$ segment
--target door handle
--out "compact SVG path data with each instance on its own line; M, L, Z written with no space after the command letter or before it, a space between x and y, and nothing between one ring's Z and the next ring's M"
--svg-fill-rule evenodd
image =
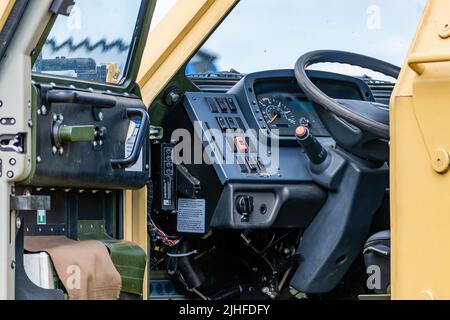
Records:
M450 62L450 53L412 53L408 59L408 64L410 68L414 71L420 76L425 72L425 64L433 63L446 62Z
M148 131L150 124L150 119L148 114L146 110L141 109L137 108L131 108L127 110L127 114L129 118L136 116L138 116L141 118L141 122L134 145L131 154L127 158L123 159L115 159L111 160L111 164L115 169L119 169L128 168L134 165L139 159L140 154L145 142L147 137L146 134Z

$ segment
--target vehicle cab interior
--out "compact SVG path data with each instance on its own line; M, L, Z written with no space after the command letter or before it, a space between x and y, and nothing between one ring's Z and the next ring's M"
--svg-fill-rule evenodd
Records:
M311 1L202 1L105 0L16 1L0 37L7 39L0 52L23 52L17 60L8 55L0 63L0 90L13 90L5 75L25 68L32 81L19 97L27 104L20 112L10 107L14 99L0 96L0 128L10 131L0 131L0 178L6 179L3 190L9 196L7 232L13 236L14 270L4 270L3 281L15 283L8 291L17 299L199 299L203 300L332 299L390 298L390 98L424 7L423 1L397 1L408 7L398 28L398 2L348 0L350 8L329 0ZM179 36L168 42L178 27L186 39L198 33L197 42L185 43ZM106 16L98 16L106 7L113 8ZM194 29L203 22L208 31ZM174 22L180 11L187 16Z

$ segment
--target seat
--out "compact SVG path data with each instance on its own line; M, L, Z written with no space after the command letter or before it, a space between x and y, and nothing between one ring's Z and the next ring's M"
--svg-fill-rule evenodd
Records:
M379 273L380 278L378 283L376 282L377 286L374 290L376 294L385 294L389 293L390 289L390 270L391 242L391 234L390 230L385 230L387 231L382 231L375 234L368 239L364 247L364 257L367 270L370 275L374 272L373 266L378 267Z
M143 286L146 263L146 253L142 248L133 242L113 239L107 233L105 229L105 221L91 220L78 220L77 226L78 230L78 240L98 240L103 242L110 252L112 261L122 278L122 292L125 293L142 297L143 291Z

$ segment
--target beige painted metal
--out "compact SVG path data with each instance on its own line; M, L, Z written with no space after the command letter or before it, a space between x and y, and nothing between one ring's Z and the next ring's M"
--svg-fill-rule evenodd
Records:
M0 152L4 174L9 172L13 175L3 174L0 178L0 299L14 299L14 275L13 262L15 258L14 249L16 230L15 223L16 213L11 211L9 201L12 188L15 182L23 180L30 174L31 166L31 131L29 124L31 117L31 53L44 29L51 17L49 10L52 0L42 0L38 1L31 1L22 19L25 23L21 23L16 32L5 57L0 65L0 95L3 105L0 109L0 118L15 118L16 122L13 126L0 126L0 135L5 134L27 133L27 142L26 154ZM10 159L15 159L15 165L11 164Z
M150 106L155 97L159 94L177 72L198 49L201 45L213 31L232 8L237 4L238 0L178 0L178 1L150 34L147 43L137 81L141 89L143 95L143 99L147 106Z
M409 56L403 68L391 101L391 214L392 236L392 299L450 299L450 254L448 250L450 246L450 174L448 170L450 143L450 0L429 0L409 53Z

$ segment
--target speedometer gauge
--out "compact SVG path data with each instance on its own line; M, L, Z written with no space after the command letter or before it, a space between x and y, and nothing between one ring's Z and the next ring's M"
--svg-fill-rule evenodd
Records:
M278 129L281 131L291 131L296 128L298 124L296 117L291 108L286 105L281 101L277 98L269 97L262 97L259 101L260 108L266 122L268 126L272 129Z

